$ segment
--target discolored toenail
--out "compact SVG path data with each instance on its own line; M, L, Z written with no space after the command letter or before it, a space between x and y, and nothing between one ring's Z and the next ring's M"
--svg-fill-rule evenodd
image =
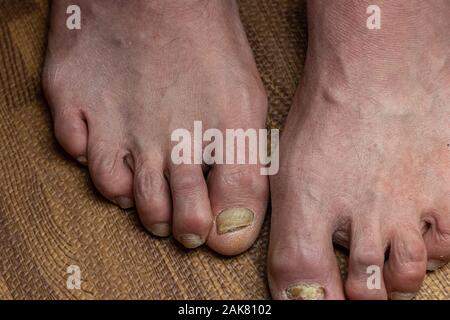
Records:
M440 268L444 265L445 265L445 262L438 260L428 260L427 265L427 270L430 271L434 271Z
M186 248L193 249L198 247L202 245L204 242L198 235L192 234L184 234L180 236L179 235L179 240Z
M254 217L254 213L250 210L246 208L231 208L223 211L218 215L216 219L217 229L217 234L223 234L233 232L247 227L253 223Z
M154 235L160 237L165 237L169 236L171 231L170 229L170 225L166 223L156 223L158 224L154 224L149 227L149 231Z
M84 155L77 157L77 159L76 159L79 163L83 165L87 165L87 160L86 156L82 156Z
M115 203L120 207L123 209L128 209L133 207L134 205L134 204L133 200L126 197L119 197L115 199Z
M411 300L415 297L416 293L395 292L391 292L389 295L389 299L392 300Z
M325 292L324 288L317 284L298 284L291 286L286 290L286 294L289 299L294 300L321 300L325 297Z

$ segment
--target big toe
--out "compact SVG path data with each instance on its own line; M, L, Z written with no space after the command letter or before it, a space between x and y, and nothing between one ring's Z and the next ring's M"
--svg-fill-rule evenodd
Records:
M335 300L344 299L342 281L337 260L333 249L332 236L334 229L334 220L326 214L322 214L314 205L305 206L306 202L293 195L287 190L283 196L276 191L277 196L272 195L273 204L268 266L269 283L272 295L276 299L318 300L325 299ZM296 199L291 203L284 201L284 197L291 199Z
M261 228L264 218L267 206L269 189L267 176L260 175L259 165L216 165L209 174L208 181L209 195L215 222L210 232L207 243L210 248L219 253L226 255L236 255L246 250L253 244L257 237Z

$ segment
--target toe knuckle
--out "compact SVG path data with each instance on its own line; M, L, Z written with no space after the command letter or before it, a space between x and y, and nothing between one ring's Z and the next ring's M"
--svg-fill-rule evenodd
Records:
M426 260L427 256L426 248L424 244L422 243L415 242L411 242L407 247L405 250L405 256L406 256L409 263L422 263Z
M211 221L209 214L206 214L194 213L186 217L186 224L193 226L194 226L200 230L206 230L210 227Z
M93 161L92 168L92 176L94 180L96 186L106 197L119 195L122 191L120 189L122 185L118 182L116 177L114 168L114 164L103 161L96 160L98 161Z
M445 228L442 226L440 226L438 231L437 234L439 242L446 243L449 245L449 251L450 249L450 226L449 226Z
M154 193L160 193L164 191L165 183L165 179L162 174L158 171L154 169L150 168L139 170L136 176L135 191L136 197L144 198L145 199L150 197Z
M144 202L137 200L137 208L143 224L148 226L154 223L155 219L162 216L169 214L171 209L170 205L163 199L158 197L153 198L149 199Z
M273 254L269 256L268 263L268 270L271 276L275 278L293 273L298 267L294 261L290 257L286 255L281 253L276 253L278 254Z
M253 179L254 181L253 175L249 169L242 166L243 167L238 166L232 167L228 168L227 173L226 175L223 175L223 179L222 177L224 183L229 186L236 187L243 185L252 186L254 183Z
M298 272L300 267L301 268L309 271L317 269L320 265L320 258L317 254L317 251L308 246L286 245L280 245L269 253L268 267L272 276L276 277Z
M425 269L423 265L424 264L414 263L408 263L408 264L401 266L399 271L398 273L398 277L404 282L414 282L414 283L422 281L425 275Z
M171 185L174 193L177 194L186 195L198 192L200 186L204 183L203 175L191 172L186 172L188 173L178 175L171 180Z
M225 187L230 188L241 190L248 192L254 196L260 197L265 195L267 191L267 184L263 181L261 181L267 177L259 175L257 171L253 168L248 167L244 166L236 166L236 167L228 169L226 174L223 175L222 180Z
M384 257L383 253L380 254L379 252L372 250L369 249L362 251L355 255L351 257L351 260L353 264L360 266L366 266L366 267L374 265L378 266L382 266L384 262Z

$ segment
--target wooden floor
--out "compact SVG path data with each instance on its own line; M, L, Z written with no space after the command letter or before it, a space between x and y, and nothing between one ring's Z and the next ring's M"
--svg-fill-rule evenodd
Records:
M141 228L134 211L122 211L107 202L94 191L87 171L69 158L57 145L52 134L50 117L41 89L40 76L46 45L48 3L44 0L0 0L0 275L0 298L9 299L83 299L102 298L165 299L264 299L269 297L265 273L265 265L268 236L268 221L255 245L246 253L234 258L223 258L204 248L190 252L183 250L172 240L159 240L152 237ZM269 93L270 111L268 123L270 127L280 127L286 116L295 89L302 72L306 46L306 24L304 2L295 0L241 0L241 14L265 84ZM446 299L450 290L450 266L428 275L418 299ZM82 277L81 290L67 290L67 278L67 268L72 265L78 266ZM345 254L339 253L338 257L345 273Z

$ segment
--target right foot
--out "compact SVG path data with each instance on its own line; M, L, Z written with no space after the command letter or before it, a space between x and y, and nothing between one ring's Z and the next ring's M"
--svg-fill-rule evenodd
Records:
M434 270L450 260L450 53L449 22L450 4L447 0L426 1L414 0L379 1L383 14L382 30L368 31L365 24L366 3L362 1L342 1L312 0L308 3L309 45L303 81L289 114L280 147L280 172L271 178L272 202L272 218L269 253L268 276L273 297L280 299L344 299L411 299L420 288L426 269ZM333 249L332 240L350 249L348 275L343 283ZM379 288L368 285L370 274L378 269Z
M240 22L237 6L234 1L177 0L145 1L62 0L53 2L48 51L44 76L44 87L53 114L56 137L65 150L80 162L87 164L94 184L105 197L123 208L136 206L143 225L156 236L168 236L172 231L175 238L188 248L197 247L206 242L215 251L228 255L237 254L247 249L255 241L262 223L268 199L268 178L260 174L258 165L218 165L212 168L206 181L200 165L173 165L171 159L171 133L178 128L192 129L195 120L202 121L203 129L265 128L266 97L244 32ZM66 27L66 8L73 4L79 5L82 13L82 29L70 31Z

